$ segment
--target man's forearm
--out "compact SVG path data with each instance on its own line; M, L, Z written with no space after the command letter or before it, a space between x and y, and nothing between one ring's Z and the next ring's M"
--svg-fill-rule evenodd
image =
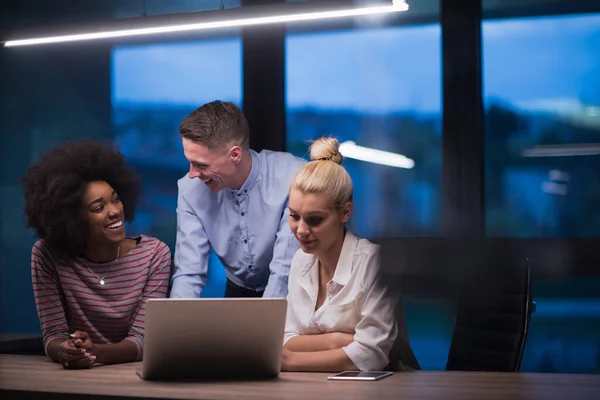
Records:
M136 361L137 357L137 346L130 340L122 340L121 342L113 344L94 344L92 348L92 352L96 357L96 362L102 364L111 364L131 362Z
M171 281L172 285L169 297L172 298L199 298L205 284L205 282L201 279L198 280L194 277L183 275L178 276L174 276Z
M277 273L271 273L264 291L263 298L286 298L288 291L288 276Z
M283 346L290 351L299 352L310 352L330 350L339 349L350 344L353 340L353 334L337 332L333 332L329 333L308 335L299 335L292 338Z

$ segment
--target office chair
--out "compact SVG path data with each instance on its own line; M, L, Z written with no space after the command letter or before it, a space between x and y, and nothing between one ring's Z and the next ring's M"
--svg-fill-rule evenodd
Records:
M531 317L536 305L532 302L531 285L531 268L528 259L524 265L516 267L504 262L490 262L478 272L469 277L459 294L454 331L447 361L446 370L519 372Z
M396 319L398 322L398 335L390 352L390 359L399 359L399 363L394 366L391 362L385 370L420 370L420 365L411 347L404 313L404 308L402 298L400 298L396 306Z

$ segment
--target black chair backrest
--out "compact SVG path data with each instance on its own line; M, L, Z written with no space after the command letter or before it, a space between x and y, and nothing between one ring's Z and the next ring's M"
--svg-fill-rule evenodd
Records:
M531 293L531 269L528 261L514 264L504 261L492 260L465 280L459 291L455 324L446 370L515 372L519 370L526 340L532 308Z
M390 353L390 360L395 359L399 360L401 364L389 369L396 370L420 370L420 365L411 347L405 319L404 307L401 295L396 307L396 318L398 325L398 335L395 341L392 349Z
M390 351L389 358L389 363L385 370L397 371L406 370L419 370L420 366L410 344L405 316L401 281L400 277L390 274L388 270L380 276L379 284L395 296L396 303L395 312L395 318L398 328L397 336Z

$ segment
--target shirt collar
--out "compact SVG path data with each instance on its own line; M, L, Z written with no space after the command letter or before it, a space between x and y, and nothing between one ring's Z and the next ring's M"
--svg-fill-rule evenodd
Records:
M346 231L343 245L333 278L332 279L337 285L345 286L348 282L351 276L353 269L353 263L354 255L358 242L358 238L350 232Z
M239 190L230 189L232 194L240 196L243 195L247 195L251 190L255 184L258 180L260 168L260 160L257 153L253 150L249 150L251 157L252 161L251 170L248 176L243 184Z
M309 261L302 269L299 273L297 282L309 295L309 296L315 304L317 295L315 292L315 287L318 293L319 278L318 265L316 257L312 256ZM314 269L313 266L317 266Z
M353 269L353 265L352 265L356 248L358 244L358 238L349 231L346 231L345 237L334 275L332 279L337 285L344 286L347 284L351 276ZM298 281L301 286L310 293L310 287L318 284L319 275L318 274L318 268L312 268L318 266L317 259L313 256L300 272L298 276Z

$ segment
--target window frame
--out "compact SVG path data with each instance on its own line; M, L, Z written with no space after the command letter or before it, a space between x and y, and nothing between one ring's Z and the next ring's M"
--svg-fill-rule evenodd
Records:
M516 259L532 260L532 273L537 276L577 276L599 274L595 267L600 259L600 250L594 238L496 238L485 236L484 121L481 24L482 20L600 12L600 4L595 5L590 2L555 1L528 7L496 9L492 10L484 6L485 0L466 0L459 2L452 0L439 0L439 14L389 18L382 26L411 26L440 22L442 35L442 91L443 223L443 237L379 239L375 241L390 244L393 250L389 257L401 259L412 249L420 249L418 254L410 255L415 261L415 267L402 271L403 275L425 278L448 276L457 272L445 263L428 262L431 252L425 251L457 239L466 240L476 239L494 243L509 243ZM262 37L258 34L244 36L244 82L255 80L252 85L244 85L244 99L257 99L256 88L265 88L258 104L244 104L244 110L251 121L257 151L264 148L286 151L284 73L285 33L305 33L360 29L354 22L337 22L304 28L271 30L267 47L269 58L275 59L277 73L258 73L257 69L264 64L264 56L256 42ZM543 261L547 259L549 250L561 249L564 261L551 267ZM242 5L276 2L272 0L244 0ZM269 124L255 122L273 117L277 121ZM426 291L423 285L416 285L418 293Z

